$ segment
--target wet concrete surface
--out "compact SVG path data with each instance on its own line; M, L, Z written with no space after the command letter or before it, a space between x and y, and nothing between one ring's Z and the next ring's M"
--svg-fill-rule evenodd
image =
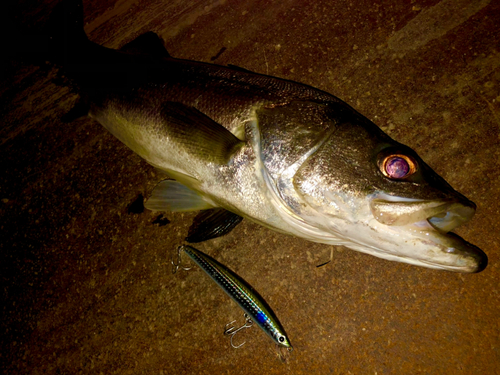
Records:
M172 275L168 258L186 235L195 214L168 213L158 222L159 213L129 209L140 195L147 197L162 176L90 118L64 123L60 120L76 101L78 96L57 79L57 69L5 60L1 86L0 209L2 303L0 360L5 374L284 374L496 374L500 366L499 221L500 165L500 2L490 1L304 1L112 1L84 1L86 30L91 40L116 49L145 31L154 31L164 38L167 48L174 57L239 66L254 71L310 84L342 98L397 140L414 148L433 169L479 206L475 218L455 232L485 250L490 265L480 274L455 274L386 261L343 248L312 243L268 230L245 220L229 235L196 246L225 264L251 283L275 310L295 348L287 365L278 361L271 340L255 327L240 335L245 346L234 350L222 332L226 323L234 319L243 322L242 311L198 268ZM23 15L10 20L20 28L43 22L56 2L25 0L17 4ZM322 268L315 267L329 259L333 251L333 260Z

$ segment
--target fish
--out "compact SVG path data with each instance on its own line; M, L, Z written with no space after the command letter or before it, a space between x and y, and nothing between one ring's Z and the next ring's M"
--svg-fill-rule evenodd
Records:
M456 227L470 221L475 213L476 205L457 191L425 163L413 149L392 139L371 121L334 95L305 84L253 72L234 66L223 66L171 57L160 38L152 32L145 33L116 51L90 42L83 30L82 1L66 0L54 10L45 32L47 38L46 59L61 67L63 74L78 86L81 99L68 116L87 114L150 164L166 173L171 179L159 182L144 205L155 211L201 211L196 228L188 238L195 242L226 234L244 218L276 231L319 243L344 247L384 259L435 269L467 273L479 272L487 266L488 258L482 250L452 232Z
M290 353L293 349L291 343L283 327L272 310L262 297L243 279L228 268L211 257L197 249L188 245L183 245L179 247L178 251L187 254L217 285L244 310L245 314L254 322L280 347L285 349Z

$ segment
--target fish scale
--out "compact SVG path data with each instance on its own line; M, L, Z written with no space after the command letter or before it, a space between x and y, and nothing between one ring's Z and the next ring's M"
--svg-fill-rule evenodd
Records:
M292 347L281 324L270 308L261 296L245 281L228 268L202 252L190 246L182 246L181 249L203 270L208 274L213 281L227 293L264 332L272 338L275 343L284 347L292 349Z

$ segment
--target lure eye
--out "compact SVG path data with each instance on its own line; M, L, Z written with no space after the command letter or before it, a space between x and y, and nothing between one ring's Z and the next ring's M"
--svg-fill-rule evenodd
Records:
M282 335L279 339L279 340L281 343L285 341L284 337Z
M403 179L415 173L416 169L416 163L409 157L405 155L399 154L394 154L388 156L384 158L381 164L381 170L384 175L392 179Z

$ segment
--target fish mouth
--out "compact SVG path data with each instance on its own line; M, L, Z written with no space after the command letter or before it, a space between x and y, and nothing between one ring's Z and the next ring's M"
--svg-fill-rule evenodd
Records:
M370 200L370 208L374 218L380 223L392 227L402 233L406 233L408 238L425 244L427 249L420 254L412 254L411 257L417 257L419 262L424 263L427 267L443 269L458 272L465 272L470 273L482 271L487 265L488 259L485 253L480 249L464 240L456 234L450 232L457 227L471 220L475 213L476 205L465 198L461 199L423 200L390 196L385 194L378 194Z
M391 196L384 194L378 194L370 200L370 209L375 219L380 223L391 226L401 226L426 221L435 229L442 233L447 233L462 224L471 220L475 213L476 205L472 202L466 199L460 200L450 199L430 200L414 199Z

